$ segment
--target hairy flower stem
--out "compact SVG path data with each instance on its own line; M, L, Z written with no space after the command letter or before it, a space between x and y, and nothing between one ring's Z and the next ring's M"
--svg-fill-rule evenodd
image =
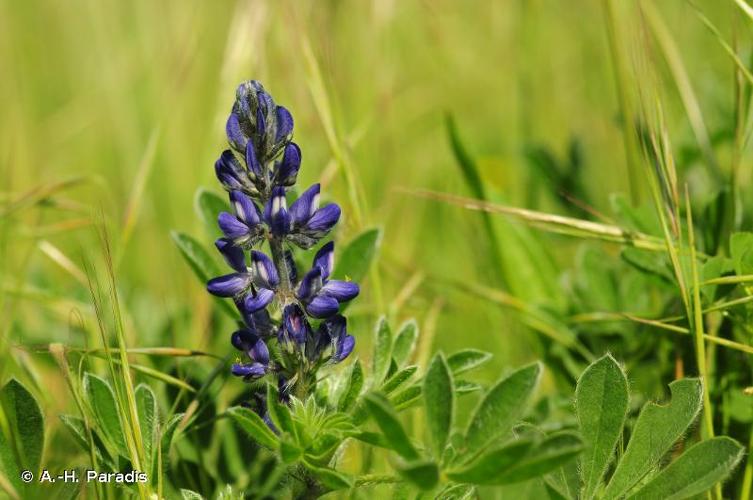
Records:
M283 295L286 295L292 291L293 286L290 277L289 272L284 253L284 248L282 240L278 237L272 236L269 241L273 261L277 270L280 280L279 288Z

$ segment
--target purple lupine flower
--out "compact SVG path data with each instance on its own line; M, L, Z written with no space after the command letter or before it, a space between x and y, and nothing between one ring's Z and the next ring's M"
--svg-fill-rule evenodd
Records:
M340 363L353 351L355 340L347 331L347 320L338 313L341 304L357 296L360 288L353 282L330 279L334 264L334 244L330 242L322 246L314 257L310 270L299 280L292 249L294 245L304 249L312 248L331 231L340 219L342 209L334 203L320 207L320 184L313 184L288 207L287 190L296 184L302 158L300 147L292 142L293 118L285 107L277 105L259 82L250 81L240 84L226 127L230 149L224 151L215 164L215 174L229 195L232 210L219 214L218 224L224 235L214 243L234 272L208 280L207 289L215 295L232 298L243 320L240 328L231 337L231 344L243 353L244 359L232 365L232 373L249 381L270 374L277 377L281 401L287 403L301 379L316 380L313 372L327 356L330 363ZM265 391L256 389L252 393L253 409L276 431L269 418ZM280 312L280 319L273 319L268 308L274 301ZM268 241L272 258L255 249ZM284 350L272 349L276 359L271 359L268 342L277 343ZM312 328L312 318L321 319L316 328Z
M231 337L231 342L234 347L248 356L250 363L235 363L232 367L232 374L248 379L263 376L267 372L270 361L269 351L267 346L263 339L248 329L242 329L233 333Z
M330 242L321 247L314 258L311 270L303 277L296 291L296 296L305 306L306 312L316 318L327 318L335 314L339 309L340 303L348 301L356 297L360 291L357 284L349 281L333 280L329 279L334 263L334 243Z
M230 191L235 190L239 190L247 192L251 194L257 194L258 190L248 169L242 166L238 160L230 150L225 150L220 157L215 163L215 172L218 179L226 190Z
M243 82L236 91L236 100L226 125L227 136L231 146L241 154L245 154L248 142L252 142L257 156L263 164L265 160L274 158L291 139L293 128L293 119L290 113L286 108L276 105L271 97L257 81Z
M319 328L324 331L331 344L332 348L331 361L337 364L347 358L354 348L355 344L355 338L347 333L347 319L341 315L337 315L323 322Z
M283 236L288 233L290 226L290 216L287 207L285 192L283 187L278 186L273 189L271 196L265 205L264 214L264 218L273 235L278 236Z
M281 342L286 342L291 341L300 344L305 343L311 332L311 328L304 312L298 304L293 303L285 306L283 310L283 323L281 331L282 338Z
M234 256L232 262L237 265L236 272L209 280L207 284L207 290L214 295L221 297L242 297L244 309L251 314L267 306L274 297L274 291L279 283L279 277L275 266L271 259L261 252L254 250L251 253L251 266L244 269L241 262ZM217 247L223 246L224 251L230 253L225 241L221 239Z
M320 184L313 185L303 193L299 197L290 207L290 233L288 237L295 244L304 249L311 248L333 228L339 220L341 213L340 207L333 202L319 209L320 191Z
M292 142L285 147L281 160L275 163L274 171L272 177L273 185L289 187L295 185L302 158L300 149L298 145Z
M234 210L235 215L225 212L221 212L218 217L218 224L223 233L225 238L240 246L252 246L261 241L264 236L264 227L261 220L261 215L259 210L255 203L244 193L238 190L234 190L229 193L230 202Z

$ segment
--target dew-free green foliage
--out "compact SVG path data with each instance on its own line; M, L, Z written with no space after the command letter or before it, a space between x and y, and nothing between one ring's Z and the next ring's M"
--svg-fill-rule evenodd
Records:
M593 497L608 467L615 450L616 445L622 434L622 430L627 413L629 400L628 383L624 373L612 356L606 355L593 364L589 366L578 381L575 398L579 427L583 434L584 452L580 460L580 470L584 485L582 497L588 499Z
M535 363L517 370L505 377L492 387L482 398L473 412L465 434L465 439L467 447L475 452L480 451L492 441L506 436L513 426L522 416L538 382L541 371L541 364Z
M625 436L624 424L629 405L629 394L626 374L614 358L608 354L591 363L578 380L575 402L579 429L585 446L579 460L577 473L564 467L547 477L547 485L556 497L585 499L590 498L688 498L707 491L728 477L741 459L744 451L740 444L728 437L716 437L691 444L683 440L689 427L696 419L702 408L702 382L697 379L680 379L670 384L671 399L664 404L646 403L630 431L629 440L623 452L619 444ZM688 449L676 451L667 466L666 454L680 441Z
M640 499L661 498L671 499L692 497L708 490L718 482L724 480L742 457L744 450L738 443L731 439L724 437L717 437L696 444L691 447L676 460L652 479L644 486L638 489L630 498Z
M427 430L432 439L434 446L435 456L441 457L446 445L453 422L455 407L455 391L451 372L443 355L439 353L432 360L425 375L422 389L425 402L425 409Z
M179 3L69 0L63 4L32 0L0 3L0 208L0 386L15 378L37 398L45 435L40 467L122 470L134 461L152 469L147 486L75 485L69 490L22 484L6 464L16 467L16 447L0 442L0 496L25 497L259 498L326 494L375 498L407 497L474 498L601 498L634 439L631 461L655 464L625 493L657 497L688 496L750 500L753 489L753 347L751 342L753 191L751 130L750 1L480 2L471 9L464 2L267 0ZM276 436L280 447L272 452L249 437L228 411L248 401L248 387L227 375L235 356L226 345L238 315L227 301L213 301L205 292L205 279L223 266L214 248L217 212L227 206L227 195L215 187L213 163L225 143L223 125L237 82L256 77L295 115L295 139L305 151L300 177L305 186L320 181L328 198L344 208L340 226L332 235L338 248L337 275L359 280L361 297L348 311L348 328L358 341L349 361L336 369L324 367L311 401L288 405L293 427ZM459 484L447 478L506 446L527 441L529 451L549 437L576 431L584 450L545 476L503 485ZM544 369L539 388L509 432L475 456L463 440L472 413L500 375L538 359ZM597 397L578 384L587 368L607 351L628 371L630 401L616 443L609 451L618 415L590 421L604 432L578 432L582 403L597 407ZM455 390L453 424L441 458L425 421L424 375L437 352L445 352ZM649 400L672 409L678 396L674 380L703 377L701 414L659 435L662 411L636 435L640 407ZM390 446L365 405L366 394L382 394L421 457L405 462ZM115 398L125 450L107 434L114 420L100 421L83 386L87 371L108 383ZM380 373L374 374L373 324L384 314L392 327L391 355L380 354ZM157 426L149 450L150 408L140 384L147 384L155 394ZM623 487L644 472L641 464L621 470ZM0 440L18 437L2 410ZM314 409L339 415L330 433ZM477 350L495 355L471 370L471 363ZM717 436L731 436L746 449L735 468L736 445Z
M32 472L36 478L39 474L45 437L43 416L36 400L26 387L16 380L11 378L0 390L0 406L2 410L3 424L0 428L0 470L11 483L18 494L30 488L21 481L20 477L21 471L27 470Z

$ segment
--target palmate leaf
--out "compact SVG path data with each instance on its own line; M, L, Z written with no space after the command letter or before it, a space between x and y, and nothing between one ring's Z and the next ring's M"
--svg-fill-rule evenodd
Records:
M593 497L606 471L622 431L628 408L629 399L627 378L619 365L611 356L607 354L589 366L578 381L576 389L576 411L579 423L579 427L585 443L585 449L580 461L580 470L583 486L582 498L589 499Z
M626 450L604 492L604 498L611 499L620 498L634 486L653 468L696 418L702 406L702 385L699 379L687 378L670 383L671 401L666 405L649 403L644 406L636 422Z
M744 449L735 440L725 437L716 437L696 444L691 447L679 458L663 470L648 483L633 494L629 498L646 500L658 498L667 499L678 499L689 498L707 491L717 483L728 476L743 457Z
M438 353L432 360L427 370L423 383L423 394L425 402L425 410L427 429L434 447L435 456L441 458L447 442L454 418L455 394L452 376L446 360L442 354Z
M511 430L513 425L523 414L540 377L541 366L538 362L519 369L501 380L486 393L474 410L465 435L468 449L474 453L480 451L491 442L505 435Z
M13 485L20 492L24 486L19 479L21 470L29 470L33 472L35 478L40 468L42 453L44 445L44 419L38 403L30 392L17 380L11 379L0 390L0 401L1 409L8 427L9 435L5 435L0 427L0 469Z

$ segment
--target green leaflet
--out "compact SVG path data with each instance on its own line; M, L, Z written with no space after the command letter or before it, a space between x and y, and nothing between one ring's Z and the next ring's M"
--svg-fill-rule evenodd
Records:
M390 446L393 449L405 459L409 461L414 461L419 459L419 454L413 446L400 421L395 411L384 397L378 394L367 394L363 399L370 414L384 435Z
M222 275L215 261L206 250L203 245L190 236L181 232L172 231L171 234L173 241L178 248L181 254L204 286L207 282L207 280ZM220 298L216 298L222 310L233 318L237 318L238 314L228 302Z
M249 409L241 407L234 407L227 410L228 414L239 426L243 430L253 439L261 445L270 449L274 449L278 448L279 442L277 437L262 419L256 413Z
M152 462L152 454L155 447L154 441L157 437L159 425L159 416L157 403L155 395L151 388L144 384L139 384L135 390L136 403L140 429L143 441L143 445L146 461L145 467L148 471Z
M441 458L446 445L453 422L454 414L455 396L452 375L443 354L438 353L432 360L427 370L423 383L423 394L424 398L427 429L434 447L435 456Z
M320 467L313 464L308 463L304 460L305 467L326 487L331 491L350 488L352 484L352 480L348 476L337 471L329 468Z
M212 235L220 233L217 222L219 214L224 211L232 213L231 208L226 198L212 191L200 187L196 192L194 202L196 212L205 224Z
M42 453L44 445L44 419L39 406L32 394L19 382L15 379L11 379L0 390L0 403L10 433L7 437L0 426L0 469L19 492L22 492L25 485L19 479L21 470L31 470L36 478L40 468Z
M412 365L398 371L389 377L382 386L381 390L385 395L389 395L404 384L411 379L418 369L417 365Z
M435 462L428 460L421 460L397 465L396 469L401 476L422 490L431 490L436 486L439 480L439 468Z
M364 384L364 375L362 366L360 360L357 359L351 366L351 369L347 384L338 401L337 410L341 412L345 412L349 411L353 408L358 397L359 396Z
M582 495L585 500L594 496L613 455L615 447L622 431L628 408L629 399L627 378L619 365L611 356L607 354L589 366L579 380L576 389L576 411L579 423L579 427L585 443L585 449L580 460L580 472L584 487Z
M541 371L541 366L538 362L519 369L501 380L488 391L480 401L473 413L466 432L466 442L470 452L479 452L492 441L501 437L508 433L516 421L522 416L528 402L538 382Z
M739 232L731 235L730 240L730 252L736 274L741 275L746 275L753 274L753 233L749 232Z
M447 358L447 363L454 376L476 368L486 363L492 358L492 354L487 352L474 349L465 349L454 353Z
M398 367L403 367L409 360L415 348L416 342L418 335L418 326L415 320L411 320L406 322L401 326L395 339L392 351L392 357L396 362Z
M700 380L688 378L670 383L671 400L666 406L653 403L646 404L638 417L625 453L617 466L604 494L604 498L618 498L628 492L649 470L653 468L696 418L702 406L702 385Z
M113 390L108 382L94 374L87 372L84 376L83 385L85 394L94 415L97 421L98 427L109 441L122 456L129 456L121 423L120 413Z
M385 317L381 317L377 324L375 335L373 362L373 383L375 387L383 382L389 370L391 360L392 346L392 336L390 327Z
M687 498L695 496L708 490L729 475L744 455L744 450L735 440L725 437L716 437L711 439L697 443L691 447L679 458L662 471L647 484L630 496L631 499L650 499L661 498L666 500Z
M278 389L271 383L267 383L267 407L270 418L279 431L289 433L295 438L297 434L296 427L293 421L292 416L288 407L280 402Z
M338 279L348 279L359 282L365 277L376 254L381 238L381 229L372 228L364 231L357 236L347 244L339 256L332 276Z
M452 480L460 483L481 484L486 484L503 473L523 458L534 445L533 441L520 439L500 446L492 447L470 463L462 467L450 470L446 472L447 477Z
M583 443L579 436L571 432L559 432L546 437L528 452L525 457L497 476L490 478L489 484L507 484L525 481L532 478L541 476L567 463L582 451Z

